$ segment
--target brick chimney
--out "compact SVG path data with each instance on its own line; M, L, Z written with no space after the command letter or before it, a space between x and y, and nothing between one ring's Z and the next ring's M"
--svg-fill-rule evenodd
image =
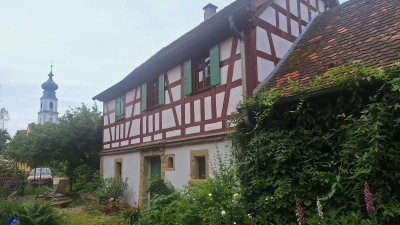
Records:
M210 3L208 4L204 7L203 6L204 14L204 21L208 19L216 13L216 10L218 7Z

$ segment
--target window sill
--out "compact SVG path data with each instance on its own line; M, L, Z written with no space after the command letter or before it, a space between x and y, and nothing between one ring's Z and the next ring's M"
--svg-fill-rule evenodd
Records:
M192 92L194 93L191 95L193 95L207 91L211 90L212 86L209 86L209 87L198 90L196 92Z
M205 179L191 179L187 182L191 185L195 185L199 183L204 182L207 180Z

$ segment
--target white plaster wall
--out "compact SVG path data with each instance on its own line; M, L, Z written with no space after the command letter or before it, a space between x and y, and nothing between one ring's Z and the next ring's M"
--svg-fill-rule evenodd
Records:
M125 123L125 137L123 138L127 138L129 135L128 131L129 133L129 129L131 121L129 121Z
M217 116L218 118L221 117L222 111L223 101L224 103L225 92L221 92L221 93L216 94L216 106Z
M271 54L271 52L269 40L267 35L267 31L259 27L256 27L256 46L257 50L264 52L264 53Z
M149 133L153 132L153 115L149 115L149 122L148 127Z
M178 124L178 126L182 125L182 121L180 120L182 120L181 115L181 105L179 105L175 107L175 111L177 112Z
M138 201L139 188L140 182L140 155L139 151L134 153L128 153L124 154L107 156L103 156L103 177L111 177L115 175L114 168L114 163L115 158L123 158L122 167L122 177L128 177L128 188L125 192L123 199L120 201L126 202L130 204L133 204Z
M172 101L176 101L180 100L181 94L181 85L178 85L178 86L171 88L172 98L174 99L171 99L171 103Z
M103 116L103 119L104 123L103 121L104 126L107 126L108 124L108 116Z
M127 107L126 108L125 112L126 111L125 115L126 113L125 118L130 118L132 115L132 111L133 105L131 105Z
M301 19L307 22L309 21L308 11L308 7L305 5L301 3L300 2L301 17Z
M235 80L241 79L242 74L241 73L242 68L241 65L241 60L236 60L238 61L235 61L234 65L233 74L232 81L237 81Z
M291 33L293 36L298 37L299 35L299 31L298 22L291 19L290 18L291 28Z
M209 96L204 98L204 106L205 120L211 119L212 117L212 112L211 97Z
M173 186L178 189L182 189L184 185L187 185L190 178L190 150L209 150L209 166L213 165L215 167L217 160L215 159L215 155L218 150L220 154L226 155L228 151L229 152L226 146L229 142L225 140L222 141L202 143L196 144L176 146L170 147L166 147L165 152L166 155L175 154L175 171L165 171L165 178L170 181ZM213 178L213 175L210 168L209 172L209 176Z
M177 136L181 135L181 131L179 128L178 130L174 130L172 131L166 132L166 138Z
M109 142L110 140L110 131L107 127L105 130L104 128L103 135L103 142Z
M289 1L290 11L293 15L298 16L297 3L297 1L300 1L298 0L291 0Z
M164 95L165 97L165 105L166 105L171 103L169 96L168 90L166 90Z
M114 109L115 109L115 103L116 105L115 100L116 99L112 100L107 103L108 107L109 112L110 111Z
M242 86L239 86L232 89L231 89L228 106L227 113L227 115L229 115L233 112L236 111L236 107L240 100L241 102L242 98Z
M173 113L172 108L165 110L162 111L162 129L166 129L169 128L174 127L176 126Z
M227 76L229 65L226 65L220 68L221 81L221 85L222 85L226 84L227 80Z
M126 95L125 102L128 103L134 101L134 100L136 89L134 89L126 93Z
M132 120L132 123L130 132L129 136L131 137L136 136L140 134L140 119L134 119L136 120Z
M142 118L142 133L145 134L147 133L147 118L148 117L144 116Z
M220 43L220 61L224 61L224 60L229 58L230 56L231 51L232 43L233 38L232 37L228 39L227 39L224 41Z
M288 8L287 7L286 4L286 0L274 0L274 3L280 6L284 9ZM297 1L295 0L289 0L292 1Z
M318 1L319 10L320 12L324 12L325 8L324 6L325 6L323 1L322 0L318 0L319 2Z
M115 139L115 126L111 127L110 126L111 134L111 141L114 141Z
M222 129L222 122L215 122L217 123L205 124L204 129L206 131L221 129Z
M258 77L258 81L260 82L264 81L265 78L268 77L274 68L275 66L273 62L269 61L259 57L257 57L257 63Z
M113 112L114 113L109 114L110 122L110 124L113 124L115 121L115 113Z
M197 122L201 120L201 115L200 100L196 100L195 102L194 100L194 122Z
M155 119L155 131L158 131L159 129L159 116L160 114L159 113L155 113L154 115Z
M258 17L261 19L269 23L274 26L276 26L276 18L275 9L274 9L271 7L267 7L265 11L261 13L262 14Z
M190 103L186 103L185 106L185 124L189 124L191 120L190 117Z
M274 45L277 57L282 59L287 52L290 48L292 46L292 42L286 40L274 34L272 34L272 38Z
M279 17L279 27L282 31L287 32L288 32L287 22L287 18L286 15L282 14L283 13L278 13Z
M141 111L140 106L141 108L141 103L139 102L137 102L134 107L134 110L133 115L136 116L134 115L138 115L141 113L140 109Z
M200 132L200 126L192 126L194 127L189 127L185 129L185 133L187 134L191 134Z
M119 130L120 125L118 125L114 128L116 128L116 132L115 137L116 140L119 140L119 134L120 128Z
M181 66L179 66L181 65L177 66L167 72L168 79L169 83L173 83L174 82L181 79L181 74L180 69L181 71Z

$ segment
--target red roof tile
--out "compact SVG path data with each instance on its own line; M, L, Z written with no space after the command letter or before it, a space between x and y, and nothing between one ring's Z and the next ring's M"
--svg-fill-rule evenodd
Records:
M333 67L341 65L346 65L355 60L363 60L367 65L377 67L383 63L387 65L400 60L399 50L400 46L400 0L351 0L345 3L317 16L306 32L289 55L281 65L264 85L262 89L269 89L279 84L283 86L288 86L288 76L291 80L306 84L309 80L325 73ZM294 77L288 75L294 72L300 75ZM305 60L303 56L308 56Z

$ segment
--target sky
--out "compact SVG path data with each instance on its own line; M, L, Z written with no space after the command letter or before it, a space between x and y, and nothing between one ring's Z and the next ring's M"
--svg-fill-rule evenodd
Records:
M84 103L91 107L94 103L92 98L119 81L162 48L193 28L203 21L203 12L202 8L210 2L219 7L217 11L230 4L233 0L170 0L166 1L156 0L70 0L66 1L56 0L18 0L12 1L0 0L0 108L4 107L9 111L10 120L5 126L12 136L18 130L26 129L28 124L37 121L37 114L40 109L40 98L43 92L40 85L47 80L51 64L53 60L53 80L60 86L56 92L59 116L63 115L67 109L77 107ZM101 110L102 102L96 102ZM347 0L340 0L341 4Z

